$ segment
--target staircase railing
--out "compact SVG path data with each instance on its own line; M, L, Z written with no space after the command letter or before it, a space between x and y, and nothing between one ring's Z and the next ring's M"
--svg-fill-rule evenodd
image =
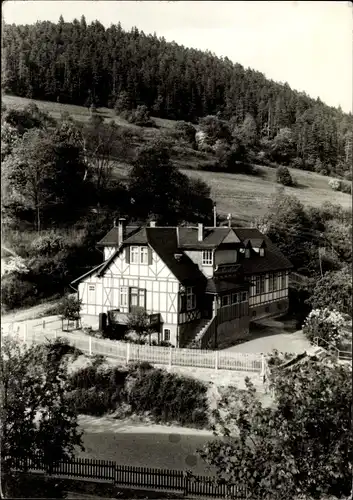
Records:
M352 351L343 351L338 349L338 348L328 341L319 337L315 337L313 340L314 344L318 347L322 347L327 351L334 352L337 357L337 359L343 360L347 360L352 359Z

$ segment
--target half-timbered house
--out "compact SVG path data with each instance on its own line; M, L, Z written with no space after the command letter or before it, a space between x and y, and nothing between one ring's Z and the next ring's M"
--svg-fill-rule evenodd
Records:
M91 315L110 312L117 322L126 323L128 313L136 307L143 307L156 322L156 327L162 339L178 347L190 346L205 347L224 344L247 335L250 321L259 318L284 314L288 308L288 277L292 264L267 237L254 228L204 227L201 223L196 227L157 227L153 222L147 227L125 227L125 219L120 219L118 226L114 226L98 244L103 250L104 262L71 283L83 303L83 313Z

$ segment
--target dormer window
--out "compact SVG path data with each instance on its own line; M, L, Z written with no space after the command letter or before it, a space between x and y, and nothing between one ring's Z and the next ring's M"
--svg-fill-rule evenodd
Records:
M130 251L130 262L131 264L135 264L139 263L139 247L135 246L131 246Z
M151 250L146 246L132 246L126 248L126 259L127 263L131 264L152 265L152 257Z
M250 258L250 250L251 249L247 248L245 250L245 258Z
M143 264L148 264L148 248L146 247L141 247L140 252L140 263Z
M212 266L213 264L213 251L211 250L204 250L202 253L202 265L205 266Z

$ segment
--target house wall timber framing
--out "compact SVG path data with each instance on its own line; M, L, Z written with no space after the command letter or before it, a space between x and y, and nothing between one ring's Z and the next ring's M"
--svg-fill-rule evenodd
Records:
M250 289L249 304L249 312L251 319L257 319L276 315L285 314L288 310L289 303L288 298L289 271L285 271L284 272L270 273L254 275L251 278L252 285ZM275 279L275 288L273 285Z
M95 273L82 280L78 287L78 295L82 302L82 314L97 315L112 309L118 309L122 312L129 313L129 291L131 287L145 290L146 304L146 310L148 314L160 313L164 329L170 329L170 342L176 346L177 335L178 315L179 299L178 301L179 282L156 253L151 248L152 264L130 264L126 258L126 253L130 247L125 247L114 259L101 278Z
M104 248L104 261L108 260L117 249L116 247L112 246L107 246L105 247Z

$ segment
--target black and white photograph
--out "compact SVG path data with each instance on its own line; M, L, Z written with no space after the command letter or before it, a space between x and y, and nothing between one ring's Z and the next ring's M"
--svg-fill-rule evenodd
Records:
M0 396L0 498L8 499L112 500L116 499L255 500L353 500L352 293L353 7L350 1L231 1L7 0L1 4L1 285Z

